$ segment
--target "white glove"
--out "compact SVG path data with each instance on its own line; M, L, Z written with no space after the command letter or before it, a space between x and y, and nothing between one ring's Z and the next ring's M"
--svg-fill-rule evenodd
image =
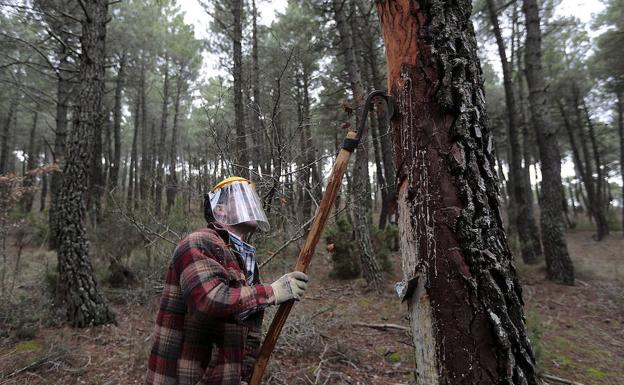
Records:
M284 275L273 283L271 285L275 298L274 304L277 305L292 299L299 301L307 288L308 277L304 272L295 271Z

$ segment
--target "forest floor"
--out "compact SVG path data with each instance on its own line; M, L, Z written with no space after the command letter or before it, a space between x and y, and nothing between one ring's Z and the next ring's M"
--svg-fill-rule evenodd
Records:
M310 288L303 302L296 305L267 371L265 384L410 384L413 380L412 338L404 331L397 329L378 330L355 325L355 323L408 325L405 309L394 296L393 285L399 278L400 260L395 257L395 272L387 275L385 291L378 296L366 291L362 280L341 281L330 278L327 256L323 246L319 246L319 253L312 265ZM544 279L544 266L518 266L524 289L525 309L531 334L536 347L541 373L563 378L583 384L619 385L624 383L624 243L620 232L599 243L592 241L590 231L568 232L569 248L575 264L578 279L575 287L554 285ZM40 321L36 330L17 331L23 339L19 342L0 331L0 385L53 384L64 385L83 384L106 385L142 383L160 294L150 287L141 289L115 290L106 287L106 293L116 312L118 324L86 329L75 329ZM53 264L54 256L51 252L24 252L24 277L19 278L18 289L27 298L40 288L41 277ZM264 274L264 280L269 282L287 270L292 260L275 262ZM14 311L28 317L21 308ZM266 320L271 319L273 312L268 312ZM558 384L546 378L545 383Z

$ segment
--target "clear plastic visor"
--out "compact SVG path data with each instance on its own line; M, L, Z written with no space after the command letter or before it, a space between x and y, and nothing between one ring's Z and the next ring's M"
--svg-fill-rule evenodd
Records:
M269 224L266 215L263 210L261 202L253 186L245 182L233 182L224 186L209 194L210 202L214 217L218 222L229 225L234 225L246 222L253 222L257 223L259 229L265 232L269 230Z

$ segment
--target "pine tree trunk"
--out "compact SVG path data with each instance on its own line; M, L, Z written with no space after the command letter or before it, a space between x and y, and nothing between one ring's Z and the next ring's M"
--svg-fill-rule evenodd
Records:
M264 176L270 173L270 162L266 156L265 144L264 127L261 120L260 111L260 70L258 54L258 35L257 20L258 12L256 4L256 0L252 0L252 75L251 74L253 102L252 105L254 110L252 114L254 144L256 157L254 164L260 167L261 172Z
M351 205L354 230L359 250L361 264L364 277L369 285L375 290L380 290L381 280L380 269L375 257L371 241L367 207L369 206L370 196L367 192L368 176L368 154L367 137L362 137L356 151L353 173L352 188L354 203ZM350 85L356 107L356 127L359 127L359 111L364 97L361 77L355 53L352 35L349 26L346 22L344 11L345 2L338 0L332 0L333 9L337 26L341 39L341 47L343 52L345 65L349 76Z
M377 126L377 140L379 143L379 150L381 157L381 163L383 167L383 183L380 187L382 191L382 208L380 213L379 228L384 229L389 219L396 212L396 187L394 181L396 171L392 155L391 135L388 131L388 124L386 116L386 111L378 108L376 112L378 125ZM383 84L382 77L379 73L378 69L377 56L379 53L375 48L376 39L372 31L369 30L365 47L368 54L368 59L370 63L371 75L375 89L383 89ZM375 151L377 151L377 145L375 145Z
M522 260L528 264L537 264L541 257L541 249L539 235L533 216L533 211L528 198L529 191L524 180L525 175L522 163L522 148L520 144L518 126L518 113L513 83L511 66L507 59L503 37L500 29L494 0L487 0L489 18L493 28L497 44L503 72L504 85L507 115L509 146L511 155L510 168L510 179L514 180L512 195L515 207L514 218L509 219L516 221L516 228L519 237Z
M574 269L568 252L563 230L561 199L562 195L561 168L561 161L558 143L557 133L547 116L545 85L542 63L541 38L539 11L536 0L524 0L523 5L527 34L525 52L526 78L528 82L531 116L538 143L540 158L542 181L540 196L541 215L540 221L543 249L546 261L547 271L547 278L556 282L574 285Z
M27 152L27 171L34 170L38 165L38 156L36 142L36 137L38 118L38 106L37 106L33 115L33 120L29 138L29 142ZM36 180L36 177L27 174L23 180L24 194L22 200L23 213L29 213L32 209L34 198L33 186Z
M166 149L167 124L168 116L169 92L169 58L168 53L165 53L164 77L163 88L163 99L161 117L160 138L157 148L155 149L157 158L157 165L154 198L155 215L160 215L161 211L163 184L165 183L164 176Z
M46 209L46 203L48 192L48 182L49 178L45 173L41 175L41 185L40 204L39 211L42 212ZM41 147L44 154L43 164L47 166L49 162L48 151L46 145L42 143Z
M125 81L125 68L127 57L126 53L124 51L119 59L119 65L116 82L115 94L113 127L114 147L114 153L112 161L110 163L109 176L109 184L110 190L114 190L118 185L119 172L121 160L121 130L122 108L122 92Z
M179 113L183 82L183 66L180 64L176 84L176 92L174 104L174 113L172 129L172 137L169 155L169 171L167 177L166 200L166 211L169 212L170 208L174 205L178 188L178 181L176 169L177 159L177 142Z
M140 115L141 119L140 123L141 147L141 153L139 191L140 200L146 202L149 197L149 185L151 180L150 153L150 135L147 123L147 112L146 89L146 78L145 57L141 57L141 61L139 85L140 93Z
M526 330L522 307L521 288L512 261L499 212L498 186L492 153L492 138L488 127L475 34L470 20L471 2L467 0L450 1L378 0L377 4L386 46L389 88L397 103L399 118L393 122L396 165L400 165L398 196L401 249L405 279L402 294L407 302L416 353L416 385L453 384L537 384L535 362Z
M93 128L92 138L92 154L90 158L92 162L89 175L89 188L86 201L90 212L89 214L92 224L99 224L102 218L101 209L101 200L104 189L104 179L102 163L103 146L102 141L102 126L108 123L103 111L98 111Z
M606 211L608 199L605 199L606 192L603 188L603 184L605 180L601 166L601 161L600 154L596 138L594 126L589 114L584 98L581 98L581 102L586 121L589 131L590 140L592 147L597 176L596 185L596 226L596 232L595 239L599 241L609 234L609 229L607 219Z
M622 91L617 93L617 113L618 127L620 143L620 164L622 183L622 198L621 202L622 210L622 230L624 235L624 96Z
M140 123L140 93L138 92L135 102L134 117L134 127L130 160L130 164L128 174L128 182L127 205L128 208L132 208L138 192L136 186L137 173L138 169L137 165L138 157L138 139Z
M0 175L7 173L9 170L9 157L12 156L12 150L10 145L11 135L11 125L13 122L16 112L19 100L15 92L11 99L9 106L9 110L5 120L3 123L2 136L2 143L0 147Z
M61 44L59 56L59 71L57 75L56 112L55 121L56 125L55 134L54 147L52 155L52 161L58 165L61 170L63 169L66 155L66 146L68 123L67 119L69 99L71 95L72 87L70 81L65 77L64 70L67 65L69 54L65 52L65 47ZM48 215L50 233L48 246L55 251L58 247L57 239L59 239L58 226L60 207L60 189L62 182L63 174L60 172L55 172L51 174L50 189L50 207Z
M243 0L232 0L233 31L232 40L233 48L233 76L234 98L235 120L236 146L236 161L237 165L234 169L239 176L250 179L249 166L249 160L247 144L243 99L243 88L242 47L242 26Z
M67 158L63 171L63 177L60 193L58 269L62 297L65 301L68 320L73 326L83 327L114 322L114 316L98 289L89 254L89 244L84 223L84 195L87 191L90 168L93 162L93 153L92 146L102 108L102 101L104 74L106 22L108 17L108 6L106 0L95 0L85 3L85 13L82 24L81 53L78 104L75 120L68 142Z

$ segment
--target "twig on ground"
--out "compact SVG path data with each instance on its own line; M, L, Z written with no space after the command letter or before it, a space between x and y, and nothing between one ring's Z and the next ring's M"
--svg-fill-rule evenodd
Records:
M553 381L563 384L570 385L584 385L581 383L570 380L564 379L553 375L547 374L546 373L541 376L544 378Z
M313 314L310 318L310 320L313 319L318 316L324 313L332 310L336 308L336 306L334 305L330 306L329 306Z
M353 326L362 327L366 327L384 331L389 329L393 329L405 331L409 331L410 330L408 327L400 325L394 324L370 324L358 322L352 324Z

